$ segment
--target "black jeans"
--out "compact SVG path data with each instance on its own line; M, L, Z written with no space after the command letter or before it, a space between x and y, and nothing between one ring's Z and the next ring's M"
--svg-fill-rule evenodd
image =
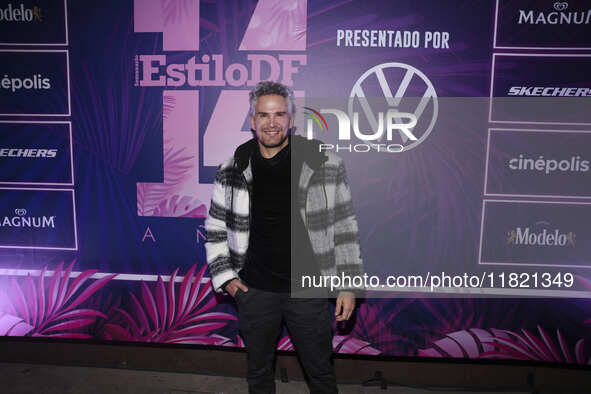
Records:
M303 366L311 394L338 393L332 358L332 330L331 317L327 298L291 298L290 293L277 293L260 290L249 286L249 292L237 291L235 298L238 309L238 323L240 332L246 346L248 363L247 378L250 394L275 393L274 365L277 342L282 320L284 318L297 354Z

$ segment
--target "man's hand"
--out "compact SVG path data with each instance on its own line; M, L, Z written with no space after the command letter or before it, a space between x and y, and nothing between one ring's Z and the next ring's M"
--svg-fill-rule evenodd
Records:
M338 294L336 302L335 315L336 321L344 321L349 319L354 309L355 305L355 293L348 291L342 291Z
M239 279L234 279L228 283L225 287L226 292L227 292L233 297L235 297L235 295L239 287L243 292L248 292L248 287L242 283Z

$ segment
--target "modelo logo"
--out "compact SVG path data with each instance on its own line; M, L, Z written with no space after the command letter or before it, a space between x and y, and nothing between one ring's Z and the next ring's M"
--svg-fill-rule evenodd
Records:
M23 4L18 5L14 7L10 2L6 8L0 10L0 21L13 22L30 22L35 21L42 22L41 8L36 6L31 9L25 9Z
M574 247L576 242L576 234L572 232L564 233L557 229L550 230L546 228L541 230L528 227L517 227L507 232L507 244L511 245L536 246L561 247ZM550 223L544 222L540 222L547 225Z
M31 149L9 148L2 148L0 151L0 157L16 157L39 158L55 158L57 154L58 150L56 149Z
M518 24L529 24L533 25L544 24L554 25L559 24L575 24L579 25L584 24L589 24L591 20L591 10L583 11L566 11L569 7L568 2L555 2L552 7L555 11L543 13L543 12L531 10L527 11L519 9Z
M41 216L37 217L27 216L27 210L23 208L18 208L14 210L15 216L10 217L5 215L0 222L0 227L33 228L55 228L55 216Z
M518 158L511 158L508 162L509 169L516 171L536 171L548 174L558 171L565 172L588 172L590 168L590 164L589 160L581 160L581 156L572 156L571 158L562 160L550 159L545 159L544 156L539 156L537 159L533 158L527 158L521 153Z

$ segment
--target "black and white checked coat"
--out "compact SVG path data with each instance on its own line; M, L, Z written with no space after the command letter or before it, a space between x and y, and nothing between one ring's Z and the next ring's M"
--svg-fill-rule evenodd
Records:
M359 244L358 229L343 161L339 156L328 152L320 153L318 147L320 142L295 135L289 137L292 151L303 155L304 161L300 175L298 195L298 206L308 232L313 250L322 275L363 275L363 270ZM253 138L237 148L234 155L219 166L217 170L209 212L205 224L207 240L205 244L206 255L213 286L216 292L223 292L221 285L232 278L238 278L237 274L243 267L248 246L252 185L251 156L258 147L257 139Z

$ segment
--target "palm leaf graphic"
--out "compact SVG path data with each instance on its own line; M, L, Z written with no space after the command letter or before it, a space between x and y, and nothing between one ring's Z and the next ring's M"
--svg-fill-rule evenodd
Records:
M104 330L105 324L121 321L117 310L121 304L121 296L114 297L114 293L110 292L107 294L102 294L91 299L88 304L88 307L102 312L107 318L97 320L91 327L91 331L95 333L95 338L99 339L110 340L114 339Z
M179 196L175 194L167 200L163 200L153 211L153 216L170 217L181 217L204 218L207 216L206 206L199 199L188 196L179 197Z
M183 278L177 293L175 283L179 268L175 269L166 285L160 275L152 289L142 280L138 294L130 293L130 307L126 310L122 308L116 308L124 322L123 326L116 324L105 324L105 329L110 337L118 340L173 343L186 344L227 344L230 340L212 332L227 325L228 320L236 320L236 316L226 313L209 311L218 303L213 295L209 277L203 284L202 282L207 265L206 264L197 272L194 264Z
M355 312L356 316L355 322L351 330L346 324L342 330L335 320L333 327L338 335L345 335L356 338L367 343L371 343L373 348L379 349L380 353L395 354L404 354L408 351L406 349L412 345L408 338L398 334L397 323L400 319L400 314L404 312L409 306L413 304L414 299L388 300L367 300L359 305ZM345 348L345 353L350 353Z
M217 344L224 346L231 347L245 347L245 344L240 335L236 335L236 339L237 340L233 341L229 338L218 336L219 338L223 338L224 340Z
M508 330L491 329L487 330L475 328L449 333L443 338L432 343L431 348L418 350L419 356L434 357L479 358L509 359L584 364L591 364L591 357L585 361L583 338L577 341L572 352L559 329L556 334L558 346L540 325L537 325L539 337L525 329L520 332Z
M192 157L183 155L184 148L176 151L171 148L164 151L163 162L164 160L164 182L160 183L141 183L137 185L138 190L137 205L138 213L143 216L157 216L154 211L162 208L158 208L162 203L166 204L166 201L170 199L174 193L175 189L189 176L189 171L192 167Z
M370 343L364 341L351 335L341 336L343 335L335 335L333 338L333 349L335 353L352 354L374 355L381 354L381 351L372 347ZM277 345L277 350L294 350L294 347L290 337L287 335L280 339Z
M433 342L430 348L418 350L418 355L426 357L444 357L467 358L478 358L481 353L494 350L494 346L485 341L497 336L505 339L507 336L502 330L492 329L487 330L479 328L471 328L469 329L452 332L447 334L442 338Z
M0 336L25 336L35 328L28 324L21 318L13 315L0 312Z
M8 292L0 291L3 308L7 310L2 319L4 329L15 320L10 317L21 319L20 323L6 331L0 330L6 335L11 335L18 332L24 335L49 337L90 338L92 335L75 331L95 323L98 318L107 318L102 312L91 308L81 308L79 307L118 274L109 275L88 284L90 278L98 270L85 270L70 283L71 276L74 259L63 272L63 262L59 264L50 279L49 284L45 284L45 274L48 267L43 268L36 279L29 274L24 280L24 285L13 277Z
M575 276L582 285L591 291L591 280L586 278L579 275L575 275ZM591 324L591 317L590 317L583 321L584 326L585 325L587 325Z
M556 331L557 346L543 328L538 325L539 338L523 328L520 333L506 330L502 330L507 334L509 338L492 338L486 341L488 343L494 343L496 349L481 354L480 358L502 358L522 360L529 360L564 363L591 364L591 356L586 362L584 355L584 339L578 339L572 352L558 328Z

